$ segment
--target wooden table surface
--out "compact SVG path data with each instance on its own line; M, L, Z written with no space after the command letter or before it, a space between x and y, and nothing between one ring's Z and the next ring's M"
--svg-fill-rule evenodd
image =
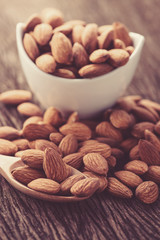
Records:
M51 239L62 240L105 240L103 239L133 240L160 239L160 198L153 205L146 205L135 199L127 200L123 200L109 196L106 192L96 195L89 199L81 202L69 203L54 203L37 200L25 195L11 187L4 178L0 175L0 239L4 240L41 239L46 240ZM139 94L150 99L160 102L160 96L159 92L160 86L160 30L159 26L160 20L160 0L102 0L98 1L94 0L61 0L57 1L53 0L40 1L22 0L14 0L10 1L0 0L0 92L11 89L29 89L22 71L17 53L15 31L17 22L24 22L28 16L35 12L39 12L46 7L55 7L64 12L66 20L73 19L82 19L88 22L95 22L100 25L105 24L110 24L114 21L120 21L126 24L130 31L136 32L145 36L145 43L139 65L135 74L132 83L124 94ZM17 112L15 108L5 106L0 103L0 125L5 125L14 126L20 129L22 125L23 119Z

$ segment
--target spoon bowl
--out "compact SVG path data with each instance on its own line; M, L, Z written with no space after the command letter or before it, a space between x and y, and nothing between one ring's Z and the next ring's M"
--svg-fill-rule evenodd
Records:
M21 166L24 166L24 164L19 157L4 156L6 155L0 155L0 174L15 188L23 193L35 198L49 201L56 202L69 202L80 201L89 198L90 196L85 197L67 196L52 195L44 193L39 192L31 189L14 179L11 173L13 170L14 169ZM72 172L71 175L80 174L84 175L81 172L74 168L72 168Z

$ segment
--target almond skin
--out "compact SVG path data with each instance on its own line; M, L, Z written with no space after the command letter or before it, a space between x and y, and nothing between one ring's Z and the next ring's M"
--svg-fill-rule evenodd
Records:
M114 48L119 49L125 49L126 51L126 47L125 44L122 40L117 38L118 39L114 39ZM130 54L129 53L129 55L130 55Z
M65 68L58 68L60 69L56 69L53 75L54 75L58 77L71 79L75 79L76 77L74 73L70 70Z
M29 32L34 30L34 28L36 25L41 23L42 21L40 15L36 13L33 14L26 20L24 28L24 32Z
M73 53L73 61L75 65L78 69L81 68L89 63L89 58L87 53L85 49L80 43L76 42L76 44L75 42L72 49Z
M94 51L90 54L89 59L92 63L100 63L107 62L105 61L109 58L109 54L107 50L105 49L98 49Z
M114 173L115 175L121 182L130 187L134 187L132 188L136 187L143 182L141 178L139 176L132 172L125 170L120 170L122 171L118 171Z
M136 188L135 194L138 199L147 204L150 204L156 201L159 195L159 191L158 186L157 184L151 181L146 181L142 183Z
M156 117L148 110L142 107L137 106L133 108L132 111L135 116L141 121L151 122L156 123L157 121Z
M146 129L144 132L145 140L149 141L150 142L156 147L159 152L160 150L160 141L156 135L152 132Z
M18 151L18 147L12 142L8 140L4 139L0 139L0 154L9 155L13 155Z
M81 175L74 175L69 177L62 182L61 181L60 187L62 195L63 194L70 194L70 190L73 185L80 180L85 178L85 176L84 176L80 174Z
M110 120L113 126L120 129L125 129L129 128L132 124L132 120L131 117L126 111L122 110L116 110L112 112L110 116Z
M43 46L47 44L51 38L52 36L52 28L49 24L45 23L41 23L41 24L36 25L33 32L34 36L35 39L37 43L41 46Z
M60 32L64 34L65 35L69 35L72 31L72 26L69 24L63 24L59 26L55 28L54 27L53 34L57 32Z
M139 148L138 144L132 148L129 153L129 158L132 160L140 159Z
M129 32L125 25L120 22L115 22L111 25L113 25L115 38L121 39L125 44L127 46L133 45L132 44L132 40L130 36L129 37Z
M156 182L158 184L160 184L160 166L149 166L148 170L145 175L145 179L148 180L150 180Z
M111 125L112 124L106 121L102 121L104 122L99 123L96 128L96 132L98 136L107 137L113 138L114 139L118 141L122 141L122 137L123 139L121 132L113 126Z
M40 178L36 179L30 182L27 186L32 189L36 191L37 191L49 194L55 194L59 192L60 190L60 184L50 179L43 178Z
M77 151L78 147L78 142L76 138L73 134L69 134L65 136L61 141L59 145L59 149L60 149L64 157L65 156L69 154L74 153Z
M24 166L22 167L17 167L17 168L13 170L12 175L16 180L26 185L30 182L38 178L45 178L45 176L44 172L40 170L34 169L28 166Z
M20 114L31 117L32 116L42 116L43 112L42 114L42 111L38 105L28 102L24 102L26 103L22 103L17 106L17 109Z
M56 144L56 145L60 145L59 144L64 136L60 133L58 132L54 132L52 133L51 133L49 137L50 141Z
M160 165L160 154L156 147L151 143L145 140L141 139L138 144L139 148L139 152L141 160L145 162L149 165Z
M4 91L4 92L0 94L0 101L6 104L12 104L14 105L19 104L24 102L29 101L31 100L32 96L31 92L26 90L7 90L9 91Z
M88 78L93 78L107 73L113 70L113 67L107 63L103 63L99 64L92 64L86 65L79 70L79 74L81 77Z
M82 44L82 34L84 30L84 26L82 25L76 25L73 27L72 34L72 39L73 43L77 43L75 42Z
M99 180L95 178L88 178L80 180L73 185L70 190L71 193L76 196L81 197L85 197L93 195L96 190L98 189L99 185Z
M35 62L38 68L43 71L47 73L52 73L54 72L56 67L56 63L54 57L50 55L46 54L42 54L44 55L39 56L36 60Z
M54 34L50 42L50 43L52 54L54 57L56 61L56 62L64 64L69 64L72 60L72 46L70 41L63 33L59 32L58 32Z
M18 146L18 151L25 150L29 148L29 144L27 143L29 143L27 139L17 139L12 141L15 145L16 143L17 148Z
M33 123L31 123L24 127L23 132L23 134L24 138L25 138L30 141L41 138L44 139L48 139L50 134L52 131L52 130L43 125L43 126L39 124Z
M69 124L65 124L59 128L59 131L63 134L65 135L70 134L74 134L77 139L77 140L81 140L82 141L90 139L91 137L92 132L91 131L89 127L88 128L85 124L78 122L74 122L76 123Z
M82 43L84 47L89 54L94 51L97 47L97 42L98 28L97 24L93 23L91 23L86 25L83 32L82 33Z
M108 180L108 182L107 191L115 196L123 198L131 198L133 195L132 191L126 186L118 180L117 179L113 177L109 177Z
M45 139L36 139L35 142L35 149L37 149L43 151L47 148L47 147L52 148L58 152L59 152L60 156L62 154L60 149L58 148L56 144L52 142Z
M74 168L78 169L82 166L83 160L83 155L85 154L78 152L74 153L73 153L66 155L67 156L63 157L63 161L70 166L74 167Z
M135 124L133 127L131 132L132 136L133 136L137 138L144 138L144 133L146 129L152 132L153 132L154 128L154 124L150 122L142 122Z
M52 107L48 107L44 113L43 117L43 121L46 123L50 124L55 127L57 127L61 125L63 121L63 118L61 112L57 109L51 106Z
M98 45L100 49L108 49L113 45L114 35L113 27L112 26L108 26L110 27L106 28L98 38Z
M109 55L110 55L109 59L109 63L114 67L119 67L125 65L129 60L129 56L128 52L122 49L112 49L110 50L109 51Z
M21 158L21 159L24 163L25 164L32 168L39 169L43 169L43 165L44 153L43 151L35 149L28 149L24 151L23 152Z
M140 160L135 160L131 161L126 164L125 163L124 169L132 172L138 175L142 175L148 171L148 165L144 162Z
M42 18L43 22L50 24L52 27L53 28L57 27L63 24L64 20L62 19L64 18L62 12L60 10L53 8L45 8L41 13Z
M96 143L90 143L92 144L85 145L79 148L78 152L85 154L90 153L98 153L100 154L105 158L109 157L111 154L111 149L109 145L102 143L94 142Z
M93 172L97 174L103 175L107 175L108 169L108 163L105 158L101 155L97 153L89 153L87 154L83 157L83 161L85 168L86 169Z
M32 61L36 61L35 60L40 54L37 44L33 37L28 33L25 33L24 35L23 42L24 48L26 52Z
M64 163L60 154L52 148L46 148L45 151L43 163L43 168L47 177L48 178L54 180L58 182L61 182L68 177L68 171L65 163Z
M67 121L68 124L75 123L73 122L78 122L79 120L78 112L74 111L76 112L71 113L68 118Z
M16 128L9 126L1 126L0 129L0 138L3 138L9 140L13 140L20 137L20 133Z
M32 123L38 123L42 121L43 120L42 116L30 116L32 117L28 117L23 123L23 128L29 124Z

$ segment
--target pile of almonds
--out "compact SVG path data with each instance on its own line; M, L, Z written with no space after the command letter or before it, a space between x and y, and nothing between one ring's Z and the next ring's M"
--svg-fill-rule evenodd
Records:
M24 31L23 42L24 48L31 60L43 71L60 77L73 79L76 78L91 78L99 76L109 72L118 67L125 65L128 61L130 56L134 50L133 43L126 26L118 21L110 25L105 25L99 26L95 23L87 23L82 20L76 20L64 21L64 16L59 10L52 8L46 8L39 14L34 14L28 18L24 26Z
M13 170L12 174L15 179L30 188L44 193L71 196L86 197L104 191L122 198L132 198L134 195L143 202L149 204L155 202L159 196L160 172L160 104L136 95L121 97L117 102L114 107L108 109L96 120L80 120L77 112L73 112L66 120L59 110L51 106L43 112L38 105L31 102L32 96L30 92L23 90L10 90L0 94L0 101L6 104L17 105L17 111L21 114L26 116L22 129L18 130L9 126L0 126L0 154L20 156L25 165L17 168ZM77 169L84 174L71 176L72 167Z

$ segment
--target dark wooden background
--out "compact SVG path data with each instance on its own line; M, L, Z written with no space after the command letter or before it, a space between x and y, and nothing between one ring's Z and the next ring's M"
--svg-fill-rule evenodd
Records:
M82 202L68 203L52 203L34 199L19 192L13 188L0 175L0 239L5 240L39 239L72 240L117 240L133 240L160 239L160 199L155 203L151 205L145 205L135 199L129 200L122 200L108 196L106 192L102 193ZM95 22L99 24L110 24L114 21L120 21L126 24L131 31L139 33L145 36L145 43L140 62L132 82L125 94L139 94L150 99L160 102L160 0L154 0L95 0L41 0L37 1L29 0L0 0L0 92L10 89L29 89L21 68L17 53L15 31L16 23L25 21L28 16L35 12L39 12L46 7L55 7L60 9L65 15L65 20L74 19L82 19L88 22ZM17 114L16 109L6 107L0 103L0 125L6 125L15 126L20 129L21 128L23 119Z

